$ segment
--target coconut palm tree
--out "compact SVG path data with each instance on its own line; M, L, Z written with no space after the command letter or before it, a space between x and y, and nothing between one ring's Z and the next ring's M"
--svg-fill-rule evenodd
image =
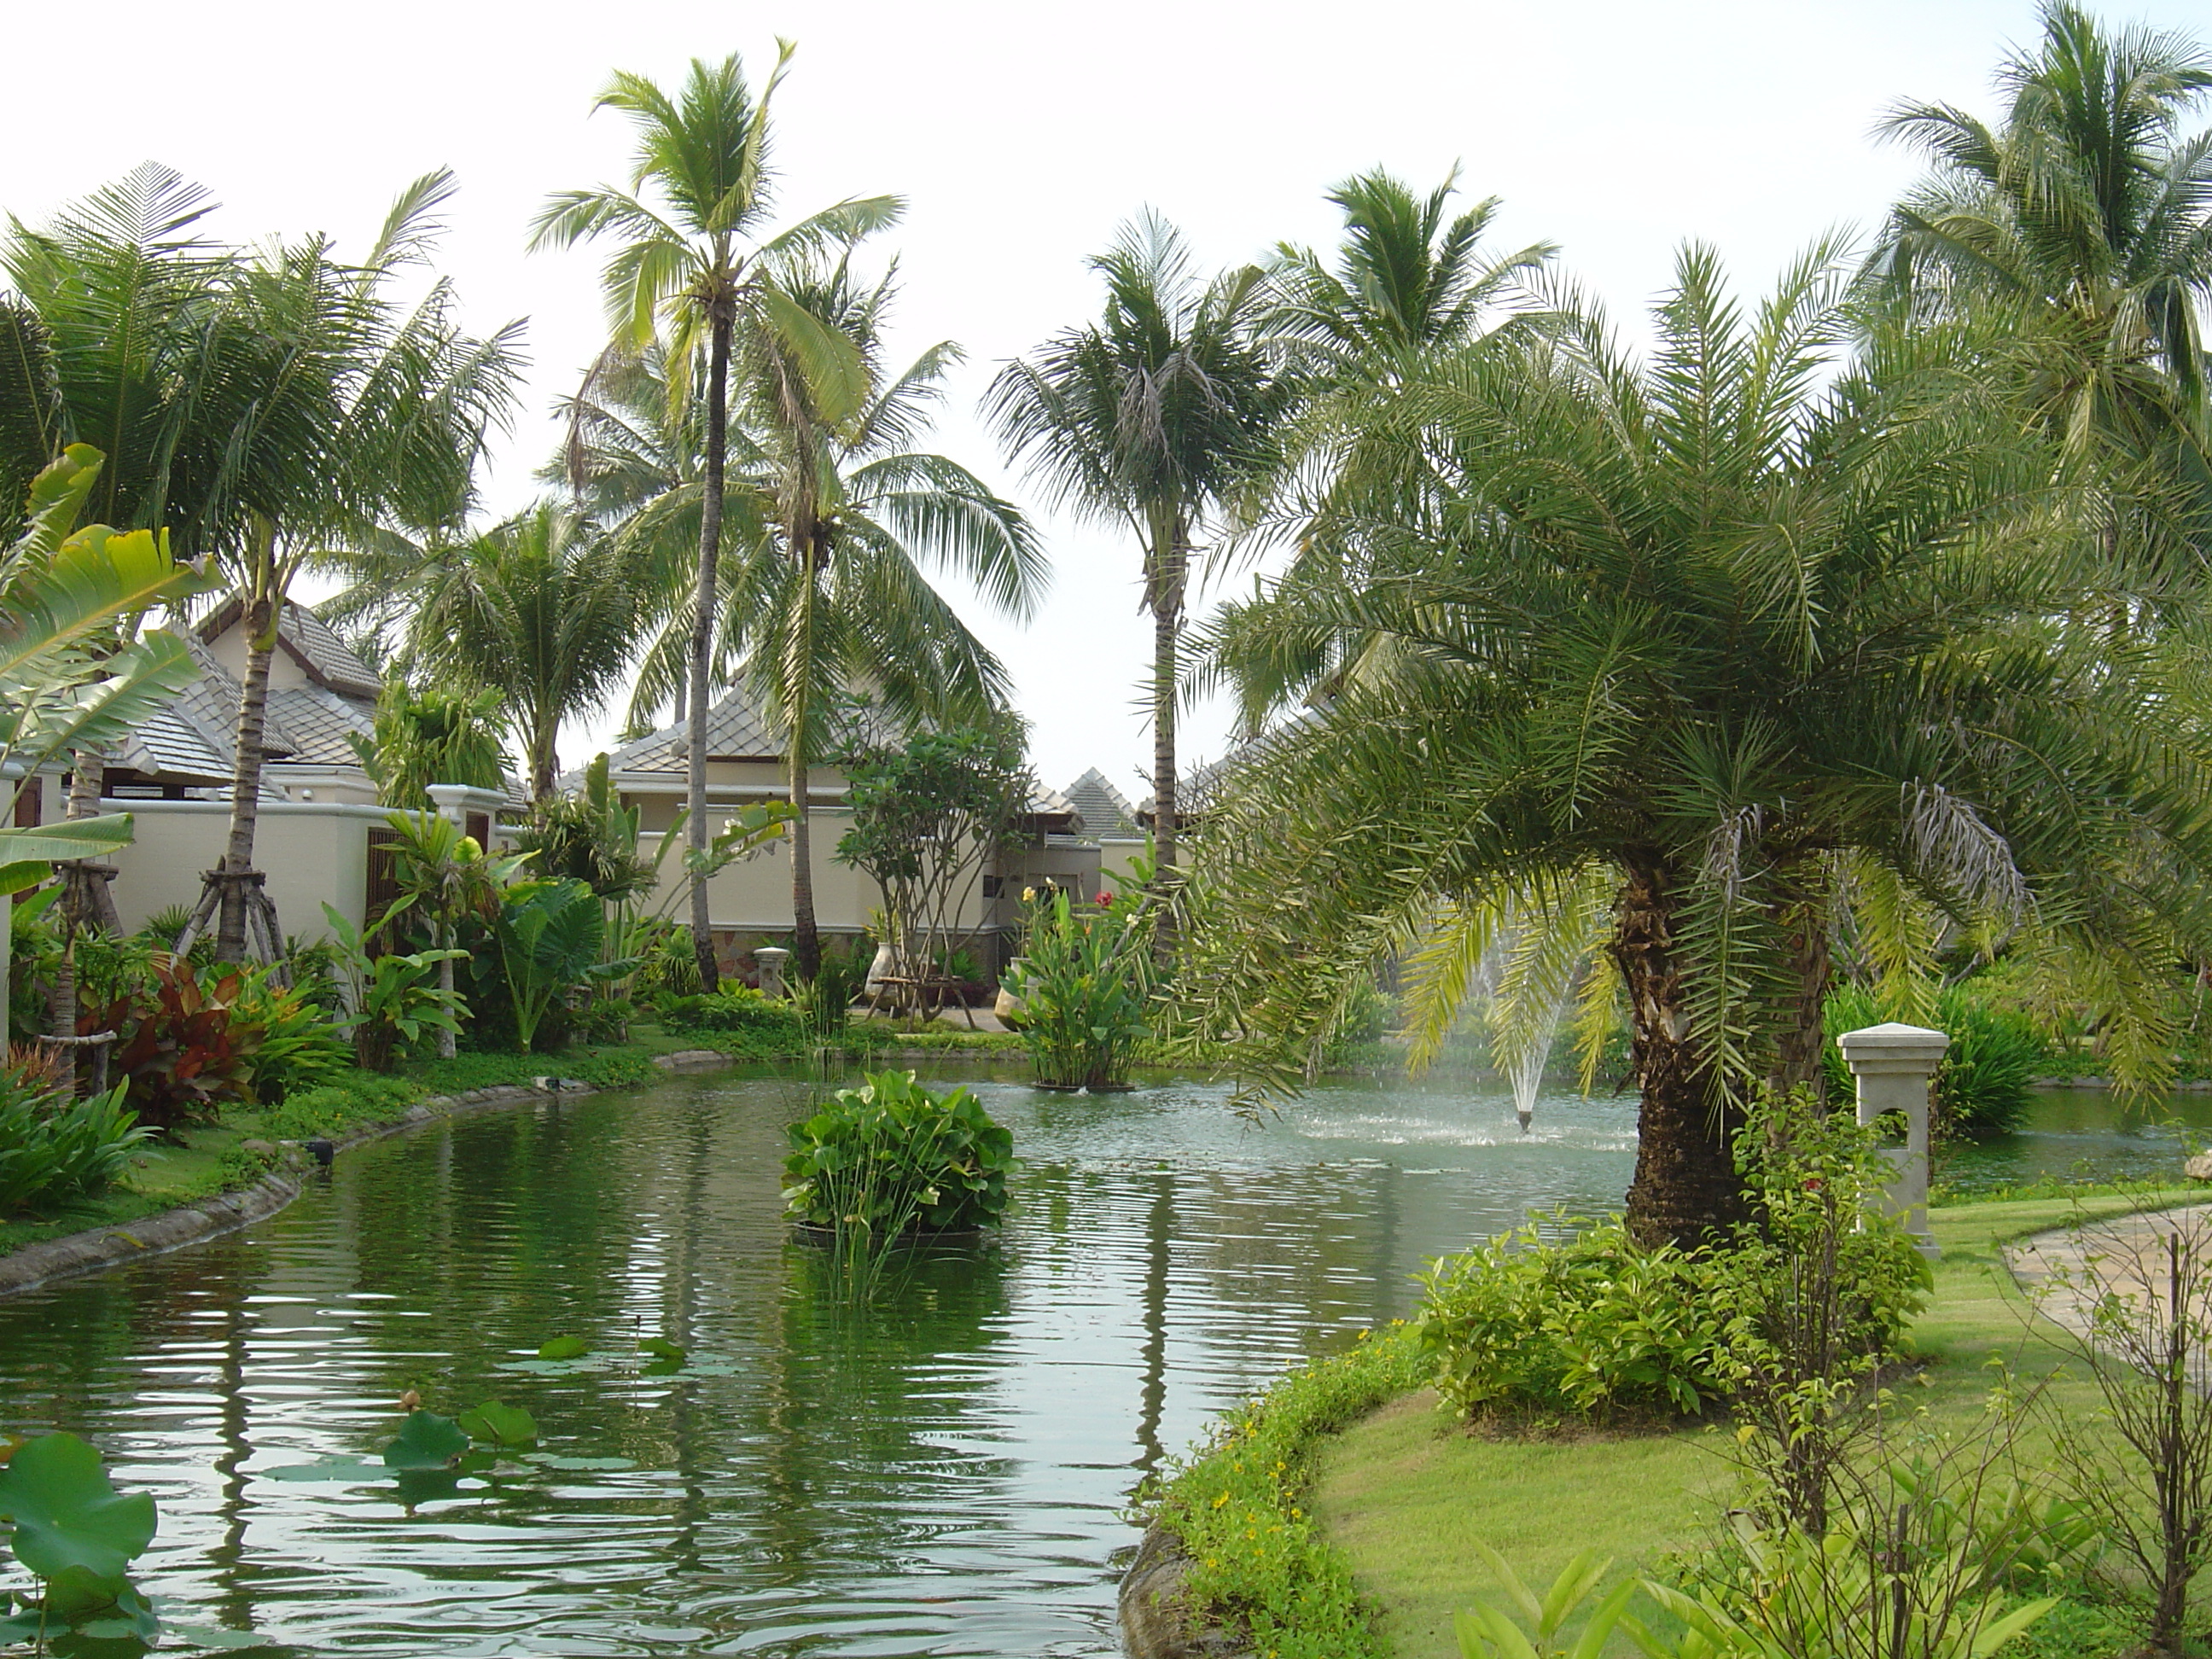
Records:
M707 898L706 726L721 547L729 374L733 335L740 325L779 334L830 404L856 402L860 368L849 347L787 301L767 277L783 257L849 243L896 221L902 206L893 197L848 198L773 234L765 234L772 201L770 104L794 47L780 40L776 67L755 98L735 53L717 64L696 59L673 97L645 76L617 73L595 105L629 115L639 137L629 187L562 191L550 198L532 225L532 247L564 246L610 235L623 243L605 270L604 291L617 345L641 352L665 325L678 408L691 399L690 367L703 356L707 373L689 684L689 834L695 859L690 884L692 930L702 984L710 991L719 983Z
M558 774L557 742L562 721L598 710L626 676L639 647L641 616L650 594L619 542L597 532L560 502L543 503L486 532L429 550L407 576L408 622L400 643L399 668L449 690L498 694L505 723L520 750L534 799L553 794ZM370 579L379 589L388 591L389 572Z
M2138 573L2114 569L2082 525L2082 489L1978 370L1989 343L1947 326L1880 335L1841 364L1832 347L1851 318L1832 249L1815 250L1747 319L1729 301L1711 254L1685 252L1648 362L1625 356L1596 317L1431 366L1378 413L1368 489L1348 480L1326 530L1359 545L1343 580L1278 585L1255 607L1255 629L1342 630L1376 641L1317 708L1257 744L1210 813L1207 852L1188 892L1194 943L1184 966L1200 1030L1237 1045L1255 1093L1291 1089L1377 952L1425 949L1427 995L1449 995L1493 943L1498 915L1572 917L1596 879L1613 895L1604 946L1628 1008L1642 1117L1629 1218L1641 1237L1695 1240L1732 1213L1737 1192L1728 1136L1745 1096L1765 1082L1816 1085L1830 915L1856 860L1878 862L1954 915L2033 919L2150 1007L2157 962L2212 923L2197 874L2212 852L2185 699L2149 644L2122 651L2055 619L2090 611Z
M1998 308L2021 333L2027 384L2040 416L2076 447L2093 444L2179 464L2201 497L2212 501L2212 434L2207 434L2204 341L2197 307L2212 282L2212 130L2187 132L2184 122L2212 88L2212 50L2185 35L2134 25L2109 30L2069 0L2045 0L2039 44L2009 56L1996 77L2007 106L1996 125L1948 105L1906 102L1890 113L1883 131L1923 153L1935 172L1898 207L1869 269L1880 289L1939 314L1964 304Z
M794 956L802 979L818 970L820 949L812 892L809 811L811 769L828 753L838 711L860 694L898 722L975 723L1005 714L1010 687L1003 667L928 580L931 568L960 576L1006 615L1029 616L1049 573L1036 532L1018 510L955 461L915 449L961 352L940 342L896 374L884 363L882 332L896 275L864 287L842 261L787 270L777 281L793 301L852 343L866 393L850 412L825 409L782 330L752 328L738 335L735 442L741 461L725 483L734 556L725 563L715 675L744 678L785 730L793 849ZM700 491L653 458L668 453L646 414L654 406L650 361L636 365L626 404L611 398L584 412L578 490L616 520L647 568L657 564L670 527L697 514ZM642 662L632 705L634 727L681 691L688 644L682 617L672 616ZM623 511L605 493L625 479L647 494L635 510Z
M1063 331L1027 359L1011 362L994 381L987 404L1011 456L1024 460L1053 496L1083 517L1128 528L1142 549L1143 604L1155 623L1152 698L1155 829L1160 881L1171 884L1178 866L1176 722L1182 639L1193 564L1208 532L1227 530L1238 495L1268 467L1274 431L1289 399L1290 386L1273 370L1255 333L1267 289L1261 269L1247 265L1200 284L1181 234L1150 213L1124 228L1110 249L1091 262L1107 283L1107 305L1099 322Z
M442 278L411 306L393 292L396 281L424 259L441 227L435 214L453 191L450 173L428 173L403 191L361 264L341 262L323 236L271 246L233 268L215 324L231 380L246 389L225 423L196 431L222 447L210 483L225 530L212 550L228 574L247 648L236 736L231 826L225 854L200 908L217 914L216 957L230 962L245 955L248 911L258 889L252 850L262 774L268 678L292 580L305 568L330 560L335 549L371 542L391 526L459 526L472 505L475 466L489 430L510 410L518 368L514 328L483 340L463 333L453 320L453 290ZM264 902L262 948L274 951L277 933Z

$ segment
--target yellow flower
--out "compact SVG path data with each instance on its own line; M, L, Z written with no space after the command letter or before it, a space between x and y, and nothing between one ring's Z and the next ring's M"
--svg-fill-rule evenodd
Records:
M1032 886L1025 886L1022 892L1021 897L1024 902L1034 902L1036 898L1036 889Z

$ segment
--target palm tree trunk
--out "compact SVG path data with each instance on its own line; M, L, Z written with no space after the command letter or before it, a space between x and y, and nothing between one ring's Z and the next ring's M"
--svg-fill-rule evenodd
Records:
M789 538L799 558L799 610L790 652L787 699L789 708L789 732L787 743L791 804L794 815L790 829L793 861L793 883L794 963L799 981L811 984L820 971L821 949L811 871L808 742L813 654L811 647L816 592L815 526L801 522L792 526Z
M703 863L711 839L708 820L706 775L711 667L723 509L726 442L726 388L732 321L726 297L712 313L702 520L690 654L688 716L687 834L689 845ZM690 872L690 903L693 945L702 991L710 995L719 990L719 963L712 933L707 875L702 866Z
M439 987L449 1000L456 991L455 959L448 957L439 963ZM441 1027L437 1034L438 1054L441 1059L452 1060L457 1056L457 1036L452 1030ZM455 933L451 921L441 921L434 935L440 949L451 949Z
M1668 1241L1693 1249L1741 1214L1740 1191L1729 1141L1736 1119L1712 1090L1711 1069L1692 1037L1685 986L1671 952L1671 921L1676 899L1673 872L1656 861L1630 864L1620 904L1619 930L1613 949L1630 999L1632 1066L1641 1091L1637 1168L1627 1197L1626 1219L1633 1236L1649 1246Z
M1154 735L1153 779L1156 866L1155 888L1164 899L1171 891L1177 869L1179 823L1176 730L1180 632L1188 556L1188 526L1179 515L1158 548L1151 602L1155 629L1152 691ZM1173 951L1176 932L1171 905L1163 902L1157 909L1156 951L1163 958Z
M1826 1100L1823 1006L1831 976L1827 905L1823 890L1785 875L1777 915L1787 941L1795 992L1790 1020L1779 1036L1775 1085L1784 1090L1809 1086L1817 1099Z
M811 817L807 801L810 772L803 744L794 742L791 746L789 787L794 814L790 828L793 858L793 945L794 964L798 979L809 983L820 973L821 947L811 874Z
M264 763L264 732L270 673L276 642L277 606L269 592L257 592L247 603L243 620L248 642L247 665L242 681L235 740L235 754L229 834L221 868L226 878L221 884L216 954L218 962L236 963L246 957L247 883L242 878L252 869L259 791Z

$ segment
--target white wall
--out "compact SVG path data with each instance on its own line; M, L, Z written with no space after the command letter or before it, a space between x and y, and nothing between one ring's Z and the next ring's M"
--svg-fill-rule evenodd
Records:
M259 807L255 846L255 865L267 873L267 887L284 932L310 940L328 932L321 905L327 901L356 928L362 925L367 881L368 831L386 826L386 809L341 803L264 802ZM229 804L219 801L161 801L116 799L101 802L102 811L128 811L135 817L136 840L112 860L119 872L112 889L119 921L125 931L134 931L155 913L173 905L192 907L200 897L203 873L218 864L229 827Z

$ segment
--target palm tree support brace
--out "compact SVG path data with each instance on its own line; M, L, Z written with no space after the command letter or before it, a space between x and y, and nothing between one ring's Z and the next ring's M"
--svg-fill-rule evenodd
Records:
M179 936L173 951L181 958L216 919L228 885L243 884L246 951L253 959L276 967L273 981L288 986L289 977L283 969L283 936L275 905L265 891L266 872L251 869L244 871L209 870L203 872L204 890L189 922Z

